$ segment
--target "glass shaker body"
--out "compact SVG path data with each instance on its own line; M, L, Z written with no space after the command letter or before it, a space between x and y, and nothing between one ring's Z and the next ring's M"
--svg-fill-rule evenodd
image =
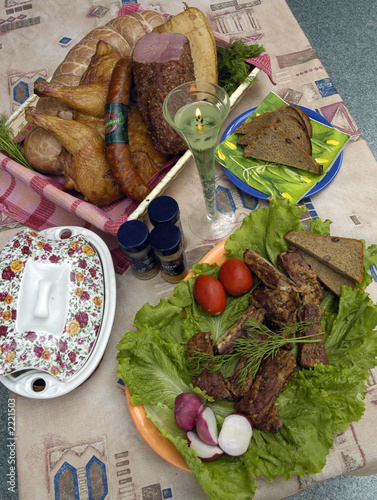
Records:
M155 228L158 224L169 223L176 225L180 229L182 236L183 247L185 250L187 243L184 235L180 218L180 212L179 207L177 201L173 198L169 196L163 195L164 196L159 196L152 200L148 206L148 216L151 223Z
M184 279L188 272L188 263L184 251L182 241L182 234L180 230L175 224L165 223L156 226L151 232L150 239L152 247L159 260L161 270L161 274L164 279L172 283L177 283Z
M118 242L125 252L130 262L133 274L139 279L149 279L155 276L159 270L158 262L150 243L150 237L148 227L144 222L137 220L124 222L119 228L117 234Z

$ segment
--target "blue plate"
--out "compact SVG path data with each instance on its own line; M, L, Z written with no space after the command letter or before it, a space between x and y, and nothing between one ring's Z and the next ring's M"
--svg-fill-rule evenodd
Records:
M343 151L341 151L330 168L323 177L309 192L304 195L305 198L315 195L331 183L339 172L343 159ZM267 200L269 196L255 189L244 182L226 168L222 167L229 180L238 188L242 191L256 198ZM225 130L221 138L221 143L229 136L241 125L256 108L255 107L244 112L235 119ZM330 122L317 112L303 106L300 106L307 114L310 118L330 127L333 127Z

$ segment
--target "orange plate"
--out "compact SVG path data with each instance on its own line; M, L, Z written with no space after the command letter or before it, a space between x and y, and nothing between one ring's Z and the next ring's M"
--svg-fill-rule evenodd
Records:
M139 432L144 439L153 450L164 459L171 464L187 472L191 472L183 457L169 440L161 435L159 431L151 421L146 416L143 405L135 406L130 401L130 393L127 387L125 389L128 407L132 418ZM212 264L213 263L222 264L225 260L225 252L224 245L226 240L223 240L205 255L199 262ZM186 278L192 277L194 273L191 271Z

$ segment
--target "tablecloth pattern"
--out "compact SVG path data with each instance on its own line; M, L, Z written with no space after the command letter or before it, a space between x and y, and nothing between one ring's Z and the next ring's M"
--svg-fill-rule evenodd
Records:
M16 401L16 445L20 500L75 499L168 499L185 500L206 498L194 477L166 462L148 446L137 431L128 411L123 387L116 378L116 346L125 332L132 328L134 315L145 301L155 305L172 291L173 286L158 276L147 282L137 280L128 269L123 275L117 274L117 310L111 337L103 359L94 374L79 389L59 398L45 401L23 398L11 392ZM302 201L308 208L307 220L317 217L332 220L331 233L364 239L367 245L377 242L377 230L374 219L376 161L327 73L284 0L254 0L245 3L191 0L190 5L200 8L207 16L214 30L224 34L262 43L270 55L275 86L265 74L261 74L240 103L230 114L224 127L244 111L259 104L272 89L285 100L317 110L334 125L353 136L344 151L343 164L335 180L323 191ZM122 6L119 1L57 0L53 2L6 0L0 8L0 92L1 112L9 115L15 111L28 94L36 78L49 76L71 46L97 25L104 24L114 17ZM362 419L336 438L325 467L320 474L304 478L278 479L271 483L260 480L255 498L272 500L285 498L316 482L343 473L368 474L377 473L377 439L374 431L377 420L377 370L373 369L366 390L366 411ZM182 224L188 241L187 254L190 265L198 261L218 241L198 240L189 224L188 217L192 210L203 205L201 187L192 159L164 193L176 198L180 206ZM231 184L218 166L216 172L218 206L229 218L229 230L240 227L243 217L256 207L267 206L266 202L244 194ZM1 212L0 247L19 230L19 223ZM181 12L182 4L171 0L146 0L144 4L171 14ZM367 289L373 300L377 301L377 281Z

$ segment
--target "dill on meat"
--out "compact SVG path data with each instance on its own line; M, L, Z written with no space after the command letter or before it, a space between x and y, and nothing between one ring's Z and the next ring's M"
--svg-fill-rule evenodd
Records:
M265 358L275 355L285 344L316 343L321 339L310 337L318 337L318 333L305 336L304 334L314 322L299 322L285 325L278 333L271 330L265 325L259 322L254 318L249 318L246 322L246 328L244 336L234 341L234 349L231 354L219 355L213 355L206 353L197 351L191 352L187 360L187 365L192 375L197 375L206 370L210 372L226 370L227 366L231 364L234 359L242 357L246 359L246 363L239 373L238 383L242 388L249 374L254 380L261 363Z
M256 44L247 45L242 39L231 39L230 43L224 47L217 47L218 65L219 85L225 89L229 95L231 94L247 79L250 72L250 65L243 60L246 59L256 57L265 51L263 46Z

